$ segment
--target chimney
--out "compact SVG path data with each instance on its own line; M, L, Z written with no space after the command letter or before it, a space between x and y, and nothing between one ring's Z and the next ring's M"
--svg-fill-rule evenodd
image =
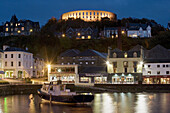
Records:
M3 45L3 50L7 50L5 49L9 48L11 47L7 45Z

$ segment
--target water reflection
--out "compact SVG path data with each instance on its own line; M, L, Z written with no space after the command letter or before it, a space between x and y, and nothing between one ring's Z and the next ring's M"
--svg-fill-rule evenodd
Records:
M90 105L68 105L50 104L50 103L40 99L37 95L17 95L2 97L0 97L0 113L57 113L107 113L166 113L170 112L170 93L103 93L101 94L95 94L95 98L92 104Z

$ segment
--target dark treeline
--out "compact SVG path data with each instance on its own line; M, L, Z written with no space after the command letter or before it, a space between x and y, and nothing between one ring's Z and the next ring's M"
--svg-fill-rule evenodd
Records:
M104 26L109 26L111 27L120 25L120 23L116 22L107 21L95 22L88 23L78 19L74 21L68 20L70 21L58 21L54 18L53 18L48 21L46 25L42 27L40 32L30 36L18 36L0 37L0 46L7 45L14 47L17 47L25 49L27 47L29 52L31 52L35 55L43 58L47 61L51 61L51 62L55 63L57 59L57 57L60 53L65 51L68 49L78 49L81 51L83 51L87 49L94 49L98 51L107 53L108 46L109 47L113 49L117 47L117 39L99 39L81 40L71 39L66 37L64 38L58 38L55 34L55 32L64 32L68 27L72 27L74 28L90 26L93 27L98 27L98 29L103 29ZM122 48L123 50L127 50L138 44L142 45L143 46L148 49L149 49L158 44L160 44L166 48L170 48L170 31L162 31L165 30L154 21L149 20L141 19L141 23L146 23L144 22L150 21L158 25L160 29L157 29L157 35L149 39L145 39L137 38L135 39L129 38L124 35L122 37ZM129 19L122 19L121 22L122 25L127 22L124 20L128 20ZM133 22L130 18L129 22Z

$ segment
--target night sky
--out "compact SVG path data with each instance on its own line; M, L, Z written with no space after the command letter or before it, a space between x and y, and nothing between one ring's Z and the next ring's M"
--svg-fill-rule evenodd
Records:
M20 19L29 19L35 21L39 21L41 26L45 24L48 20L49 19L54 16L58 19L60 18L61 14L69 11L76 10L85 9L104 10L112 12L117 14L118 19L125 17L125 18L129 17L142 18L154 19L157 22L167 28L167 24L169 20L170 22L170 0L1 0L0 3L0 23L7 21L10 21L11 16L15 13L19 20Z

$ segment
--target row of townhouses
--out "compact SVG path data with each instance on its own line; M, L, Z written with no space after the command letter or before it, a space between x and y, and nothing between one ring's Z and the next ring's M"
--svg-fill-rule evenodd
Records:
M3 50L0 51L0 78L25 78L40 77L44 75L44 60L41 58L39 58L33 57L33 54L24 50L24 49L14 47L4 46L3 45Z
M170 82L170 50L169 50L165 48L160 45L158 45L153 48L149 50L148 50L143 47L139 45L137 45L131 49L127 51L123 51L118 49L114 49L108 48L108 53L101 53L97 51L89 49L85 51L81 52L78 50L73 49L65 51L66 52L61 53L59 57L58 58L58 63L55 65L50 65L48 71L48 80L51 81L55 81L59 79L61 79L64 83L87 84L99 84L103 83L116 84L141 84L139 83L148 84L169 84Z
M88 28L73 28L69 27L71 28L66 29L66 31L62 33L60 32L56 33L56 34L59 38L62 37L66 37L80 39L91 39L108 38L118 38L118 29L120 28L116 27L104 27L104 29L100 31L96 28L86 27ZM151 26L148 24L141 24L135 23L131 23L127 26L129 27L121 27L121 31L120 29L121 34L126 35L129 37L136 38L140 37L141 38L147 38L151 37Z

